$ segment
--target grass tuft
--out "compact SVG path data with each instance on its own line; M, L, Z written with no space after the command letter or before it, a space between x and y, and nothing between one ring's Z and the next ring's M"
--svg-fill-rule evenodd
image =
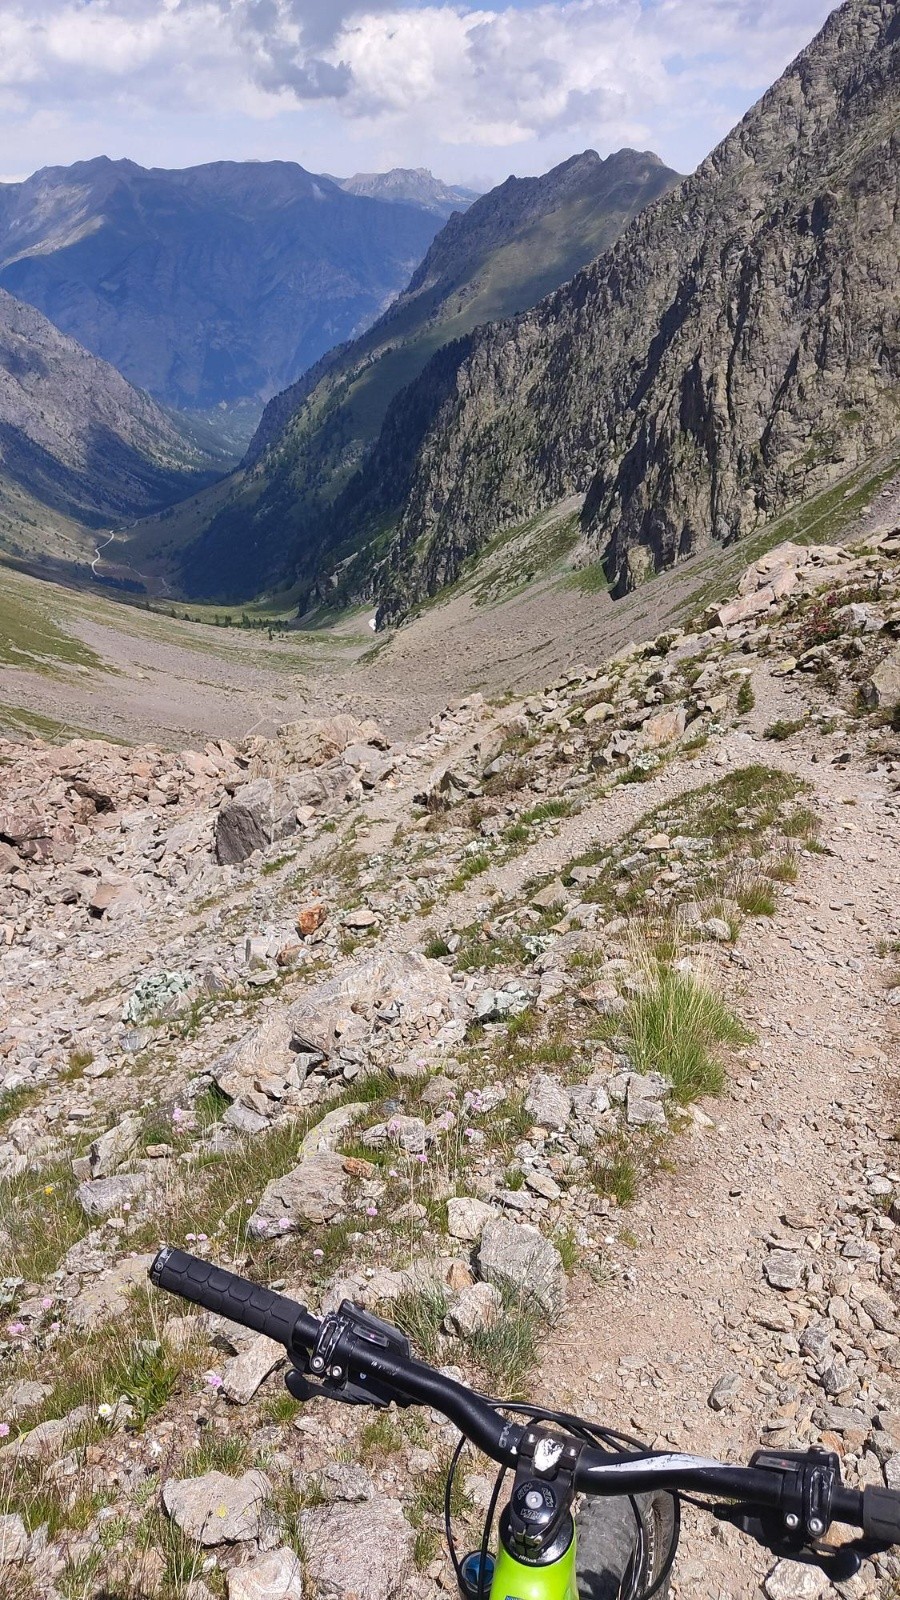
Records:
M786 741L805 727L807 723L806 716L795 719L788 719L780 718L765 728L763 735L766 739L777 742Z
M30 1168L24 1173L0 1182L0 1277L23 1279L26 1284L42 1284L59 1266L66 1253L88 1229L87 1220L75 1197L75 1186L69 1161L61 1160L38 1169Z
M238 1475L246 1469L252 1458L249 1440L242 1434L229 1436L214 1434L208 1436L187 1455L179 1469L179 1475L183 1477L197 1477L216 1470L227 1475Z
M592 1185L598 1194L615 1200L618 1206L626 1207L632 1204L637 1194L638 1176L636 1164L625 1140L619 1137L591 1164L590 1175Z
M417 1288L410 1288L399 1296L393 1306L393 1320L411 1340L416 1352L426 1360L432 1361L438 1350L442 1325L448 1309L448 1299L443 1286L436 1282L428 1282Z
M766 870L767 875L775 882L789 884L795 884L799 874L799 870L796 856L790 853L776 859L767 865Z
M464 888L472 879L488 870L491 864L490 856L483 851L467 858L447 883L447 891L452 892L457 892Z
M715 1049L719 1044L740 1045L751 1042L752 1036L699 976L651 958L644 958L644 983L640 993L631 998L620 1022L632 1063L638 1072L658 1071L671 1082L675 1098L683 1105L702 1095L720 1093L724 1082L724 1071Z
M735 897L741 910L750 916L773 916L776 909L776 899L770 878L760 876L745 881L736 887Z
M527 1298L514 1286L505 1286L501 1288L503 1308L496 1321L487 1328L479 1330L467 1340L467 1348L472 1358L485 1375L493 1392L514 1400L525 1398L529 1379L537 1360L539 1340L546 1329L546 1319L539 1305L530 1294Z

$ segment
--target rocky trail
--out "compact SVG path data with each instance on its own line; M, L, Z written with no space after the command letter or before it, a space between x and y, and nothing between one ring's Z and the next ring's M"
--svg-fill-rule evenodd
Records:
M881 524L856 551L783 545L748 570L735 597L684 629L565 673L541 694L493 707L476 695L447 709L414 743L392 748L375 725L346 715L288 723L271 737L171 754L84 742L0 746L0 1286L7 1321L0 1344L0 1579L13 1600L267 1600L318 1593L325 1600L428 1600L450 1589L435 1499L452 1430L405 1412L379 1420L282 1396L278 1346L146 1294L146 1265L163 1239L207 1254L325 1310L347 1295L405 1325L418 1349L493 1388L557 1400L655 1441L743 1459L760 1443L837 1448L850 1481L900 1481L899 1264L892 1239L900 1212L893 1077L900 1017L900 605L897 532ZM789 1600L836 1591L819 1569L782 1565L734 1532L687 1512L675 1593ZM894 1593L894 1558L878 1558L839 1587L847 1597ZM460 1513L474 1535L489 1480L473 1467Z
M846 767L842 772L795 752L796 768L811 776L831 855L817 859L773 927L756 923L741 941L741 964L732 982L740 1012L757 1033L753 1055L721 1104L694 1131L678 1171L632 1208L633 1249L625 1275L599 1293L589 1280L579 1286L577 1324L566 1320L542 1369L543 1385L574 1409L608 1418L657 1444L743 1461L760 1445L797 1446L830 1431L832 1446L861 1445L873 1407L895 1415L896 1363L881 1367L895 1340L873 1332L860 1305L874 1287L881 1252L893 1253L895 1225L878 1204L896 1185L898 1016L885 1002L882 963L874 956L873 933L900 924L900 805L895 791ZM734 1531L689 1511L674 1591L701 1600L755 1594L772 1561ZM818 1404L803 1369L813 1334L820 1330L838 1372ZM784 1294L768 1285L765 1266L774 1249L783 1250L813 1275ZM778 1593L817 1594L828 1587L821 1573L801 1590L790 1572ZM881 1482L880 1459L868 1450L862 1456L863 1481ZM865 1580L845 1592L867 1593Z

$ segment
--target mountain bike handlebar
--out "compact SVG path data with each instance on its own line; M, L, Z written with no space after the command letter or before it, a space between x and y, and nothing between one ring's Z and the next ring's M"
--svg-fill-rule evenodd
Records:
M164 1246L148 1271L153 1284L281 1343L300 1374L308 1374L314 1385L304 1391L362 1403L424 1404L440 1411L483 1453L501 1465L515 1468L530 1429L503 1416L495 1403L412 1356L401 1331L345 1302L339 1312L318 1320L299 1303L180 1250ZM862 1529L866 1537L881 1544L900 1543L900 1493L870 1485L860 1492L841 1485L838 1459L824 1451L794 1452L760 1451L748 1466L735 1466L676 1452L618 1453L583 1444L573 1468L575 1489L589 1495L639 1494L659 1490L713 1493L760 1512L775 1513L789 1532L817 1539L834 1520Z

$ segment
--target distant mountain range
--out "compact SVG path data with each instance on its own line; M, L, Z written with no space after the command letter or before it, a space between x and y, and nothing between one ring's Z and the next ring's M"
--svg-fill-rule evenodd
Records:
M404 285L429 246L445 214L436 196L451 193L422 174L384 174L387 195L331 180L289 162L221 162L180 170L145 169L130 161L103 158L42 170L21 183L0 185L0 286L43 312L55 325L168 406L200 411L251 403L258 408L328 351L370 324Z
M189 440L164 411L110 367L63 334L40 313L0 289L0 506L30 504L33 512L45 508L90 527L119 523L180 500L219 475L222 464ZM29 547L40 547L40 540L31 535Z
M370 570L384 620L456 578L463 560L496 534L575 492L586 495L581 527L618 594L712 542L729 545L825 486L900 435L900 227L900 14L895 0L849 0L829 17L819 35L688 180L632 222L615 246L528 313L473 333L456 351L451 375L439 356L387 422L344 519L348 530L361 523L382 530Z
M385 232L389 215L429 235L403 291L362 333L326 351L301 378L270 401L240 470L174 508L142 519L130 540L129 561L195 596L235 601L277 586L307 601L375 602L381 623L394 621L453 581L488 542L572 496L581 498L581 542L618 595L712 543L730 545L841 478L856 464L900 439L900 21L896 0L846 0L791 66L690 178L680 180L653 155L623 150L603 161L590 150L536 179L510 179L437 227L438 216L408 201L355 194L286 165L220 166L161 176L109 163L116 204L157 180L182 179L194 202L207 184L217 198L233 183L237 210L251 191L271 219L278 207L292 215L303 184L305 216L358 218L362 206ZM90 374L87 355L4 299L0 310L10 328L0 363L3 472L85 519L164 500L205 464L169 418L107 369ZM63 287L60 259L107 243L112 204L65 210L51 181L44 216L34 197L20 214L43 245L8 254L0 278L18 265ZM182 285L191 250L155 258ZM0 239L11 237L10 199L0 190ZM260 268L248 241L243 268L258 286ZM273 236L260 224L256 253ZM383 176L402 192L406 174Z
M680 180L653 154L623 150L603 160L592 150L574 157L539 178L512 178L448 219L400 296L366 334L329 354L296 384L270 402L240 473L232 481L230 500L223 507L221 489L211 501L207 526L202 526L203 500L195 507L202 524L181 558L180 579L188 593L241 597L287 575L312 582L324 577L378 532L366 510L367 459L379 453L388 410L413 385L437 351L451 350L477 326L525 310L611 245L636 213Z
M352 178L335 180L347 192L387 201L416 204L446 220L454 211L464 210L478 198L478 191L446 185L425 168L410 169L396 168L383 173L357 173Z

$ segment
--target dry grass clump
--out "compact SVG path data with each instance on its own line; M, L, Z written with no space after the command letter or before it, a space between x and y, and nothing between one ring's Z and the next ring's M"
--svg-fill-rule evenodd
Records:
M661 961L644 943L634 943L631 962L640 980L616 1026L635 1070L642 1072L658 1071L671 1083L675 1099L683 1105L701 1096L721 1092L724 1082L724 1070L718 1047L725 1045L738 1046L751 1042L752 1036L711 987L711 982L696 963Z

